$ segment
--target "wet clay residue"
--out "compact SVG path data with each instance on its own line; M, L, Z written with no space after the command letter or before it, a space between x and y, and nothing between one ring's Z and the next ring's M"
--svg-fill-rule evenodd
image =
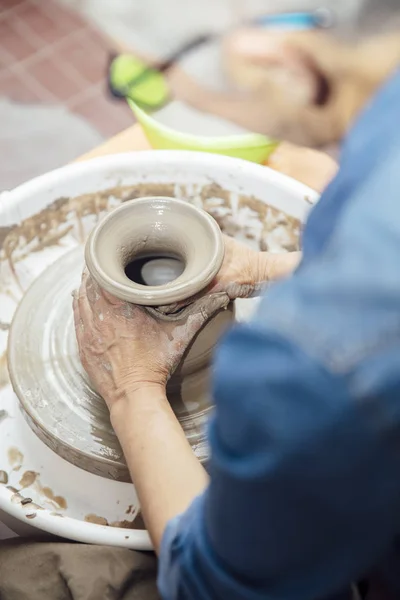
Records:
M25 471L21 478L19 482L21 489L25 488L30 487L34 484L37 479L39 475L40 474L34 471L28 470L29 471Z
M50 503L52 508L56 510L63 509L64 511L68 507L66 499L63 496L55 494L51 488L47 486L42 486L39 478L39 474L36 472L36 477L34 481L36 489L41 499L41 503ZM27 472L25 475L28 473L33 473L35 472Z
M188 186L171 183L155 183L148 182L129 186L119 186L99 192L83 195L73 198L59 198L44 209L17 225L5 229L0 239L0 259L7 262L17 283L19 282L14 265L25 258L32 252L37 252L51 246L58 245L65 236L72 233L80 243L84 242L87 234L83 222L84 217L93 215L98 218L107 211L121 202L148 196L162 196L184 198L191 202L200 202L206 210L215 217L224 232L231 235L244 226L234 216L237 208L251 211L263 225L263 233L281 225L287 228L288 237L293 238L293 245L297 250L300 225L299 221L268 205L259 199L241 194L234 194L215 183L204 186ZM237 198L235 210L232 205L232 195ZM262 234L258 242L265 245ZM247 239L256 239L253 232Z
M87 522L107 526L118 528L129 529L135 529L137 530L146 529L140 510L133 520L126 520L116 521L109 523L107 519L94 514L90 514L86 515L84 519Z
M15 470L21 467L24 457L22 453L15 447L10 447L8 450L8 460L11 467Z
M217 184L213 183L203 188L201 195L203 208L213 216L224 233L234 237L241 234L246 239L256 242L261 251L295 251L299 249L300 232L301 224L296 218L292 217L252 196L238 195L235 211L232 206L231 192L225 190ZM261 228L254 226L256 221L261 224Z
M89 514L84 517L84 521L90 523L107 526L109 525L108 521L104 518L94 514Z
M33 486L35 486L40 495L44 496L43 501L50 501L55 509L67 509L67 500L62 496L54 494L51 488L41 486L38 472L31 470L27 470L22 475L19 482L19 486L20 490ZM18 471L21 467L23 460L23 455L17 448L11 447L8 451L8 457L10 464L13 468L13 471ZM0 471L0 483L8 483L8 474L4 471ZM32 502L32 499L25 499L22 503ZM15 493L19 490L10 487ZM6 481L2 481L2 479L7 479Z
M7 357L6 353L3 353L0 357L0 389L8 385L9 381L9 377L7 363Z
M139 511L136 516L133 522L132 529L136 529L140 530L142 529L146 529L146 526L143 519L141 511Z
M174 197L175 184L161 184L143 183L132 186L119 186L99 192L86 194L73 198L62 197L56 200L44 209L15 226L4 229L3 234L0 238L0 247L3 251L2 256L9 265L14 277L18 281L15 270L15 263L22 260L32 252L38 252L50 246L58 245L65 236L73 232L81 243L84 242L86 236L82 220L85 216L92 215L99 217L106 211L110 209L111 200L122 202L141 197L159 195Z
M130 529L134 529L134 522L135 520L130 521L126 520L123 520L119 521L115 521L111 523L110 524L111 527L117 528Z
M0 423L4 420L9 416L7 411L5 410L0 410Z
M56 507L62 509L67 509L67 502L64 497L58 495L54 495L54 492L48 487L43 487L42 489L41 487L41 492L44 496L58 506Z
M130 514L132 513L134 509L134 505L129 505L126 511L125 510L125 514L129 515Z
M111 526L120 528L137 530L146 529L141 512L140 510L136 515L133 520L126 520L118 521L111 523Z
M0 470L0 484L8 484L8 473L6 471L2 470Z
M25 515L26 517L26 518L30 519L34 519L37 515L37 513L33 512L34 513L29 513Z

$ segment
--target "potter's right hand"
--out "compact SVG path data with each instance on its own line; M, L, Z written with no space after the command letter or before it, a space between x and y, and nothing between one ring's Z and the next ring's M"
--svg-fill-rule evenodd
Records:
M274 254L266 252L258 252L230 237L224 235L225 254L222 266L218 274L206 290L200 295L225 292L231 300L250 297L260 292L268 282L283 278L291 273L297 266L301 256L301 252L295 252ZM158 308L161 313L168 314L175 312L196 298L192 298L182 302Z
M79 291L74 293L73 303L75 326L81 362L97 391L102 395L110 409L118 399L127 395L142 387L165 388L168 379L178 365L185 351L194 337L206 322L219 310L226 307L230 299L225 292L214 293L206 298L201 298L186 309L178 321L158 320L144 308L124 302L102 291L85 271Z

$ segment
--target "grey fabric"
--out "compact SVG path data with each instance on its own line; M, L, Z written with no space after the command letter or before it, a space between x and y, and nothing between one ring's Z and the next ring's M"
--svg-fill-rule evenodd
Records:
M67 543L55 543L27 541L22 539L0 542L0 600L155 600L159 600L156 584L157 561L153 554L137 552L118 548Z

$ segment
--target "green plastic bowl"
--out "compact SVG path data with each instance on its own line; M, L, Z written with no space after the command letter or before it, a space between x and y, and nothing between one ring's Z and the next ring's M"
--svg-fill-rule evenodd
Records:
M242 159L259 164L264 164L270 155L278 145L276 141L261 135L251 133L247 134L212 137L195 135L179 132L161 123L137 106L132 100L128 99L129 104L138 121L141 125L151 146L156 149L191 150L225 155Z

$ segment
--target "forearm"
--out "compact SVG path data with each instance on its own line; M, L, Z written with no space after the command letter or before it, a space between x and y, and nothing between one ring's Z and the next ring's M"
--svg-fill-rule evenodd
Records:
M170 519L185 511L194 498L204 490L208 482L207 474L193 453L166 397L165 391L162 386L142 387L127 395L114 406L111 412L111 421L122 447L140 501L144 519L156 551L158 551L165 528Z

